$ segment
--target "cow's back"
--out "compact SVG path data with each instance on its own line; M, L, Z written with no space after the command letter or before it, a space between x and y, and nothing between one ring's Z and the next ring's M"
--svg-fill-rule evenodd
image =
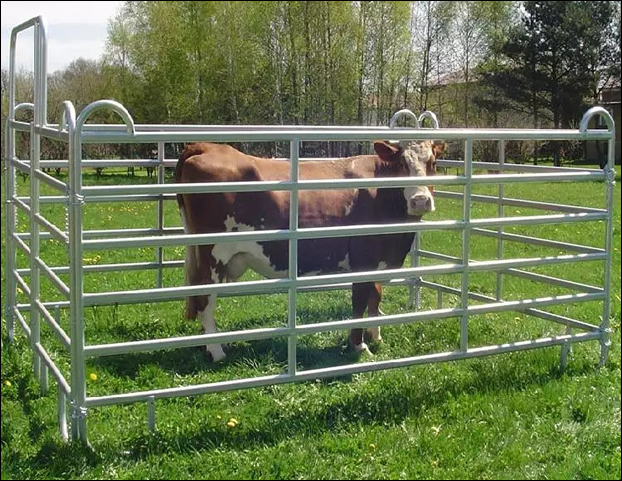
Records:
M191 233L219 232L237 230L289 229L289 191L265 191L261 192L248 192L206 193L178 195L178 201ZM299 228L398 222L405 220L405 200L399 189L333 189L321 191L299 190ZM380 266L399 267L410 247L412 234L378 235L347 238L343 237L303 240L299 242L299 265L301 272L336 272L344 270L376 269ZM177 163L175 180L182 183L203 182L286 181L290 180L290 162L254 157L243 153L226 144L201 143L188 145ZM299 179L306 180L376 177L378 156L364 155L345 159L305 162L299 163ZM273 260L276 270L284 271L288 266L288 241L261 242L266 254Z

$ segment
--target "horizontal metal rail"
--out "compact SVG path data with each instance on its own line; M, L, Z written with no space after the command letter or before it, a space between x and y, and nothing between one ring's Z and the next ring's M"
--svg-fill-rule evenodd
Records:
M499 197L471 194L471 200L486 203L490 203L521 207L562 212L576 213L580 212L597 213L607 213L606 209L602 209L586 207L550 203L519 199L509 198L505 197L500 199ZM446 198L463 199L463 194L456 192L441 191L435 190L434 196L440 198Z
M29 287L24 280L17 272L13 272L15 278L19 286L27 297L30 298L30 296L31 292Z
M517 310L517 312L522 312L567 326L591 331L598 330L598 326L563 316L551 313L531 307ZM460 297L462 293L461 289L451 287L441 284L428 281L422 280L420 286L425 287ZM468 295L471 299L482 302L498 302L494 297L468 291Z
M512 163L505 163L501 164L497 162L477 162L472 162L473 169L492 170L505 172L507 171L541 173L548 172L600 172L600 169L587 168L548 166L535 165ZM464 160L438 159L436 162L437 167L454 168L464 168Z
M31 337L31 330L23 316L20 311L16 308L14 308L13 311L14 314L25 333L25 334L29 341Z
M48 186L61 192L67 192L68 186L67 184L59 180L40 170L36 170L34 174L38 179L46 183Z
M12 239L21 250L28 256L30 256L30 249L20 238L18 234L14 233L11 236Z
M166 288L97 293L84 293L84 307L96 305L125 304L141 302L167 301L192 296L217 293L244 294L275 292L280 292L294 286L299 287L306 287L337 284L344 282L379 282L388 281L399 276L412 277L424 275L453 274L462 273L466 267L460 264L445 264L410 268L385 270L300 277L295 281L288 279L272 279L256 281L235 282L222 284L206 284ZM595 261L606 259L606 254L579 254L547 257L497 260L477 262L472 260L469 268L470 272L504 270L512 267L521 268L533 266L577 262Z
M117 195L122 196L143 193L154 194L191 193L283 191L291 191L295 185L292 181L283 180L277 181L212 182L163 184L142 184L126 186L84 186L82 191L86 198L93 195ZM299 180L296 187L300 190L315 190L369 188L390 188L423 185L466 185L466 178L462 176L445 176L428 177L404 177L349 179ZM604 172L581 172L522 174L474 175L471 184L491 184L509 182L516 183L539 182L585 181L604 180Z
M34 348L37 353L42 359L45 364L50 370L57 381L60 389L68 396L71 392L70 387L66 380L56 365L42 345L36 342Z
M239 242L250 241L281 241L296 237L300 240L330 237L343 237L405 233L435 230L455 230L465 228L465 223L461 221L434 221L432 222L417 222L385 224L307 228L301 228L294 232L287 230L272 230L248 231L202 234L189 234L174 236L157 236L133 238L118 238L110 240L84 240L83 245L84 250L97 250L111 248L153 247L166 246L195 245L210 244L235 241ZM581 222L602 220L606 218L606 214L566 214L477 219L470 220L470 225L474 227L484 227Z
M574 328L582 329L590 331L600 331L600 326L580 321L575 319L541 310L533 308L523 310L525 313L549 321L555 322L559 324Z
M55 286L64 297L68 299L70 294L69 288L57 275L48 265L39 258L36 258L35 261L38 267L45 273L48 278Z
M90 274L94 273L105 272L133 271L140 270L151 270L161 268L181 268L185 265L183 260L177 261L164 261L161 265L157 262L143 262L129 263L109 264L87 265L83 266L83 271ZM57 266L49 268L56 274L70 274L70 266ZM24 268L22 269L18 269L18 272L23 275L30 275L30 268Z
M17 168L17 169L26 174L30 174L31 169L30 166L30 162L27 162L27 163L16 158L15 157L12 161L13 166Z
M69 351L71 344L70 338L61 326L57 323L55 318L52 315L47 308L41 301L37 300L35 304L41 313L51 329L56 335L65 348Z
M285 229L275 230L244 231L202 234L191 234L164 236L156 236L133 238L120 238L109 240L85 240L83 244L84 250L94 250L111 248L149 247L211 244L220 242L269 241L280 241L287 240L291 237L296 237L301 240L328 237L347 237L359 235L371 235L405 233L438 229L461 229L465 223L458 221L436 221L438 222L418 223L414 222L387 224L324 227L316 228L300 228L295 233Z
M30 216L31 210L29 205L28 205L19 198L13 196L12 200L16 206L29 216Z
M70 307L70 301L47 301L41 303L47 308L58 308L65 309ZM28 302L24 304L17 304L16 308L21 311L30 311L31 306Z
M605 253L605 249L582 245L556 241L535 237L516 234L505 233L500 233L490 230L478 228L474 228L471 232L488 237L493 237L505 240L520 242L528 244L567 250L582 253Z
M163 236L183 233L183 228L179 227L172 228L166 228L162 229L152 228L124 229L91 230L83 230L83 239L98 239L114 237L124 234L130 236L134 236L138 237L142 236L159 234ZM22 240L29 240L31 235L29 231L15 234ZM51 238L50 234L46 232L41 232L40 237L43 241Z
M100 187L86 186L82 190L86 197L93 195L121 195L142 193L159 194L184 193L183 194L208 192L213 193L283 191L291 191L296 185L299 190L352 189L365 188L389 188L431 184L432 178L424 177L387 177L385 178L367 178L312 180L300 180L296 183L288 180L261 181L221 182L207 182L164 184L142 184L127 186L104 186ZM442 185L465 184L465 178L457 176L437 176L433 178L435 184Z
M518 277L538 282L541 282L583 292L596 292L600 293L605 292L603 288L576 282L536 273L524 271L519 269L508 269L502 272Z
M380 132L386 141L443 139L446 141L470 139L474 141L479 140L610 140L612 133L605 130L589 130L582 132L576 130L558 129L497 129L490 131L475 129L388 129L381 132L376 129L358 129L346 128L337 130L329 128L315 130L303 129L299 130L283 126L278 130L237 131L233 130L212 131L184 129L179 131L153 132L141 131L140 126L135 126L135 133L131 134L121 131L115 132L111 129L82 131L81 143L154 143L161 142L178 143L208 141L228 143L232 142L321 141L376 141ZM43 130L42 135L48 135Z
M585 292L605 292L602 288L586 284L580 283L545 275L529 272L513 268L499 270L503 273L510 274L519 277L525 278L533 281L540 282ZM452 262L460 262L461 258L428 251L419 250L419 256L422 257ZM527 259L521 259L516 262L520 263L520 267L529 267L528 263L523 261L531 261ZM472 260L474 264L480 262L502 262L500 261L482 261ZM581 260L603 260L601 259L588 259L584 258ZM502 261L513 261L513 259L505 259ZM560 262L568 262L560 260Z
M417 321L436 320L459 316L463 310L454 308L442 310L425 312L418 312L354 319L313 324L298 325L293 329L286 327L265 328L215 333L156 340L138 341L90 346L85 346L85 354L89 356L100 356L125 354L138 351L174 348L196 347L212 341L226 343L240 341L260 340L282 336L310 334L335 330L380 325L386 325Z
M493 170L504 172L530 172L535 173L548 172L552 173L557 172L600 172L600 169L569 167L564 167L546 166L512 163L499 164L495 162L473 162L472 164L474 169ZM81 164L82 168L105 168L128 167L158 167L163 166L169 168L175 167L178 159L174 158L165 159L161 162L156 159L82 159ZM444 168L463 168L465 162L461 160L439 159L436 162L437 167ZM68 168L69 162L66 160L41 160L40 164L42 168ZM343 159L343 157L300 157L299 162L327 161ZM272 160L280 160L286 162L291 160L287 157L273 157ZM29 166L29 160L25 159L21 161Z
M35 214L35 219L38 224L42 227L47 230L51 237L56 240L63 244L67 245L69 241L67 235L56 226L39 214Z
M545 265L551 265L576 262L597 261L607 260L607 254L586 254L565 255L530 258L507 259L482 261L470 260L469 269L470 272L475 272L504 270L510 268L522 268Z
M458 351L446 352L381 361L360 363L302 371L292 374L281 374L196 385L172 388L168 388L115 395L86 397L86 407L92 407L145 401L150 397L161 399L166 398L197 395L239 389L251 388L297 381L309 381L322 378L375 371L427 363L442 362L531 349L561 345L571 342L582 342L599 339L600 333L589 332L555 336L530 340L506 343L501 345L470 348L465 351Z
M267 328L225 332L156 340L150 340L87 346L85 348L85 356L96 357L123 354L140 351L175 348L183 348L199 346L208 342L231 343L229 342L259 340L281 336L310 334L340 330L397 324L418 321L429 321L460 317L465 309L455 308L390 315L301 325L293 329L286 327ZM470 306L466 310L471 315L512 310L524 310L531 306L542 306L562 304L572 301L584 301L603 296L585 294L587 295L569 295L529 300L494 302L486 305ZM584 325L592 329L596 326ZM484 300L487 296L479 296ZM522 309L515 309L518 305Z
M518 216L499 218L475 219L471 219L470 224L471 228L480 227L500 227L526 225L538 225L559 223L572 222L581 222L605 220L607 214L585 213L567 214L540 215L528 216Z
M246 294L284 291L294 286L294 281L286 278L282 279L273 279L215 284L204 284L198 285L166 288L96 293L84 293L84 306L119 304L126 304L138 302L149 302L179 299L186 297L213 293ZM306 287L337 284L345 282L387 281L400 275L404 276L428 274L440 274L459 273L463 271L464 265L449 265L432 266L417 268L396 269L342 274L300 277L295 282L295 287Z
M449 262L460 263L461 261L461 257L453 256L436 252L425 250L419 250L418 253L419 256L422 257L441 260Z

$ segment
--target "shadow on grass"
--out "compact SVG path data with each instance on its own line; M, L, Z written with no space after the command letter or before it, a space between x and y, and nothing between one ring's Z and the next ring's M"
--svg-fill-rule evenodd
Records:
M230 343L223 346L228 357L222 363L213 363L206 354L204 346L153 351L98 358L92 361L93 366L113 372L117 376L134 378L144 366L155 366L165 371L181 375L189 375L204 372L217 372L232 364L270 357L271 361L277 364L286 365L288 357L288 340L284 336L271 339ZM326 347L319 347L309 343L299 343L297 347L298 366L302 369L313 369L335 365L341 365L355 362L360 356L347 347L348 330L340 330L334 345ZM320 318L327 320L347 319L351 312L346 308L329 306L323 309L299 309L298 313L301 320L301 325ZM236 325L236 329L245 330L262 327L270 324L271 318L256 317L247 319L243 326ZM113 334L127 339L132 337L123 324L110 328ZM197 327L201 326L197 321Z
M317 438L326 432L334 433L357 424L372 426L376 425L398 425L407 417L415 418L427 410L444 407L460 396L481 393L491 394L523 391L533 386L540 386L563 376L553 359L556 355L549 349L547 353L530 353L539 358L534 364L540 366L553 363L554 367L541 369L520 369L521 357L515 356L511 362L496 364L499 368L495 370L481 360L461 361L468 362L472 375L466 377L444 376L434 383L420 382L414 378L412 383L404 383L402 378L390 377L379 377L374 389L356 390L328 403L317 403L305 411L288 412L275 405L246 426L239 426L234 430L221 426L202 426L192 433L168 434L143 432L123 441L130 457L139 460L171 451L194 452L198 450L216 448L231 448L237 450L252 449L258 446L272 446L301 433ZM593 370L593 366L586 362L571 370L567 371L566 375L581 376Z
M204 425L192 433L182 432L178 434L144 432L131 435L120 443L112 443L99 447L96 453L78 445L45 444L31 462L31 467L37 467L55 476L66 476L68 471L78 474L87 466L93 468L117 458L120 450L135 461L143 461L152 456L174 452L194 452L211 448L245 450L260 446L272 446L302 432L317 438L326 432L338 432L354 424L372 425L396 425L408 417L415 417L429 409L440 408L463 395L514 391L519 392L534 386L542 385L562 376L557 366L549 369L518 369L519 359L514 359L512 363L497 363L499 369L492 370L481 364L480 360L469 361L473 376L459 379L455 376L443 376L438 383L420 382L404 383L393 378L379 379L375 390L361 390L326 404L319 403L305 412L287 412L274 405L270 411L256 417L259 421L247 426L241 424L235 430ZM594 368L584 362L581 368L573 370L572 375L582 375ZM552 360L553 355L549 353L547 361Z
M465 395L519 392L546 384L563 376L582 376L594 370L594 365L586 360L569 366L565 374L561 373L557 363L558 349L547 348L529 352L505 354L491 367L490 358L459 361L466 365L460 376L455 373L436 377L434 382L428 382L435 372L422 366L415 368L420 375L407 377L412 382L404 382L404 376L380 376L375 380L374 389L349 390L340 397L332 397L311 405L304 411L287 411L275 403L268 403L246 423L242 423L235 429L204 424L191 431L183 430L174 433L141 431L127 434L120 439L106 440L93 451L77 442L65 444L55 436L45 440L35 454L27 456L19 451L2 458L11 469L5 475L20 477L26 475L35 480L37 473L57 479L79 478L88 470L97 472L105 466L118 463L120 453L129 460L142 461L159 454L194 452L215 448L240 450L253 449L258 446L272 446L301 433L317 438L327 432L339 432L357 424L365 426L398 425L406 418L414 418L432 409L442 409L449 417L458 415L451 406L455 399Z

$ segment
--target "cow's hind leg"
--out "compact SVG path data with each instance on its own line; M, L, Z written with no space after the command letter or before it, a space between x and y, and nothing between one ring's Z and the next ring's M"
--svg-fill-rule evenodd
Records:
M352 287L352 300L353 316L355 319L362 318L367 307L370 291L374 289L374 283L355 283ZM349 338L350 343L356 352L364 352L367 354L372 355L367 345L364 341L364 329L360 328L356 328L351 330Z
M198 314L202 324L204 333L209 334L216 333L217 331L214 317L214 313L216 304L217 296L216 294L207 295L207 306L201 311ZM214 344L206 344L206 352L211 354L213 361L216 362L222 361L226 356L220 343Z
M382 314L379 308L382 292L382 285L379 283L375 283L370 291L367 306L368 304L368 317L376 317ZM369 335L371 340L377 342L381 342L382 340L380 330L380 326L375 326L367 328L367 332Z
M187 246L185 266L186 274L186 283L189 285L199 285L218 281L218 278L212 270L209 260L211 257L211 248L205 248L202 250L197 246ZM189 319L199 318L202 324L204 333L209 334L217 332L214 316L217 294L189 296L186 301L186 317ZM211 355L213 361L217 362L223 360L226 356L220 343L206 344L206 353Z

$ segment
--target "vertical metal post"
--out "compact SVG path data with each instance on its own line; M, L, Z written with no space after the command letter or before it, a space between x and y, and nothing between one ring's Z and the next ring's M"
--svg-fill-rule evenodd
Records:
M497 217L504 217L504 206L503 202L504 196L504 184L500 183L498 186L498 208ZM499 260L503 259L503 241L502 237L503 231L503 227L499 226L497 230L498 237L497 238L497 257ZM496 278L496 300L499 301L502 299L502 283L503 279L501 271L497 271ZM504 166L505 160L505 140L499 140L498 151L500 168ZM502 174L504 171L500 170Z
M288 326L291 331L288 340L288 373L293 377L296 373L297 347L297 337L295 333L296 325L296 282L298 275L298 240L297 235L299 211L298 181L299 175L298 171L300 144L298 139L290 141L290 178L293 185L290 194L290 213L289 226L291 232L289 242L289 278L295 283L289 288L288 309Z
M3 171L5 187L5 211L4 215L5 227L5 260L6 264L5 279L6 299L4 309L9 342L14 342L14 310L17 304L17 286L15 278L16 260L16 251L13 236L17 229L16 206L13 199L16 195L15 180L15 168L13 164L13 160L16 154L15 149L15 131L9 124L15 117L15 83L14 79L15 57L14 46L12 43L10 56L9 87L9 109L5 129L5 156L3 166Z
M421 276L416 276L408 280L409 292L409 306L413 306L415 310L419 310L421 306ZM420 239L421 232L417 232L416 231L411 249L411 267L419 267L419 261Z
M465 311L462 316L461 325L460 350L464 352L468 349L468 314L466 311L468 309L469 299L468 295L469 289L469 267L470 241L470 233L471 227L470 223L471 215L471 192L472 170L472 156L473 144L472 139L465 140L465 152L464 175L466 178L466 183L464 187L463 200L463 220L465 224L463 231L462 262L464 269L462 276L461 289L461 308Z
M42 396L46 395L49 388L49 370L46 364L42 362L41 365L41 379L40 392Z
M13 200L16 196L14 159L16 155L15 148L15 130L9 125L11 120L15 120L16 106L16 54L17 34L29 28L34 26L34 69L35 73L34 92L34 124L41 126L47 124L47 43L45 21L39 16L16 27L11 31L9 61L8 111L6 129L4 174L5 178L5 201L6 205L5 222L6 248L5 256L6 268L6 303L4 307L6 319L9 342L14 340L14 310L17 304L17 284L15 278L15 272L17 264L15 246L12 235L16 233L17 225L16 207ZM38 134L33 138L31 129L31 154L33 141L38 152L40 146Z
M86 444L87 440L86 425L86 377L84 348L85 344L83 310L83 258L82 254L83 230L83 207L81 161L82 148L81 139L82 122L75 127L68 121L70 138L69 153L69 199L70 284L71 353L71 435L74 440L79 438Z
M148 416L148 428L150 432L154 432L155 430L156 425L155 416L155 397L152 395L147 398Z
M571 343L567 340L561 347L560 362L560 369L563 374L567 366L567 361L571 348ZM572 332L572 327L567 326L565 333L570 335Z
M36 122L41 126L47 125L47 36L45 23L42 16L38 16L34 27L35 45L35 107L35 114Z
M30 340L30 344L32 349L33 363L33 367L36 378L40 381L42 377L41 371L42 367L41 359L36 349L36 344L40 343L40 312L37 303L40 299L40 270L37 261L40 256L40 230L36 217L39 213L40 207L39 191L40 187L40 181L35 173L39 170L40 140L39 136L36 132L36 120L31 124L30 135L30 247L30 327L31 331ZM35 112L37 112L37 107L35 103Z
M610 118L611 124L609 127L612 135L608 142L608 161L605 168L606 180L606 200L607 218L605 224L605 249L607 256L605 261L604 284L604 290L605 298L603 304L603 313L600 328L602 334L601 341L601 354L599 363L599 367L603 367L607 359L609 349L611 345L610 334L610 312L611 280L611 262L613 246L613 200L615 180L615 171L614 167L615 159L615 125L613 119Z
M58 417L60 433L63 440L67 441L69 437L68 434L67 424L66 409L66 395L62 388L58 385Z
M165 180L164 162L165 156L164 142L158 142L158 157L157 180L159 185L163 185ZM156 261L158 265L156 277L156 282L157 288L163 288L163 247L158 245L156 252ZM160 194L157 203L157 228L159 232L159 235L163 235L164 223L164 194Z

